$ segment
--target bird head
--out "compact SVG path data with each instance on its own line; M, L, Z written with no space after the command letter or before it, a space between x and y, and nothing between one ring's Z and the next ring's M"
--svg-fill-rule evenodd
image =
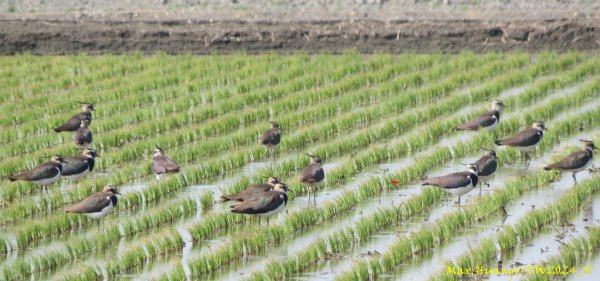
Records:
M538 121L539 122L534 122L532 126L532 128L534 128L540 131L544 130L548 130L547 129L545 126L544 122Z
M488 155L494 158L494 159L498 159L496 152L493 150L486 149L484 148L480 148L481 150L486 151L486 155Z
M271 123L273 129L274 128L279 128L279 123L274 121L269 122Z
M595 146L594 142L590 140L580 139L579 140L582 144L582 148L590 151L595 150L599 150L598 147Z
M164 155L164 152L162 148L157 145L155 145L156 147L154 151L154 156Z
M479 172L478 168L476 164L467 164L466 166L466 170L471 173L478 174Z
M286 184L282 183L279 183L275 184L274 190L276 190L280 191L284 193L288 192L288 186Z
M315 156L309 153L304 153L311 158L311 163L317 163L321 164L321 158L317 156Z
M92 103L83 102L79 102L79 101L77 102L83 105L83 110L84 112L88 112L95 111L94 107Z
M119 192L118 192L117 188L113 186L106 186L103 188L103 192L108 192L114 194L123 195Z
M271 185L275 185L279 183L280 183L280 179L278 177L270 176L271 177L266 177L267 179L267 183Z
M69 163L67 162L59 155L55 155L50 158L50 160L51 162L63 164L61 163Z
M499 100L496 100L492 101L492 108L493 110L502 111L502 110L505 105L503 102L504 101Z
M87 158L91 158L100 157L100 155L98 155L95 149L91 148L87 148L82 151L82 155L86 156Z

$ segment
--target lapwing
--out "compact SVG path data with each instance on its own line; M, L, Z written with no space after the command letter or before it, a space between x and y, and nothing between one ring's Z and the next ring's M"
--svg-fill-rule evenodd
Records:
M527 167L530 160L529 151L533 150L541 141L543 137L543 131L547 130L543 122L534 122L531 128L523 130L519 132L513 136L505 139L494 141L499 146L506 145L520 150L525 152L526 162Z
M282 211L287 203L288 198L286 193L288 189L287 185L282 183L277 183L272 191L262 192L252 199L248 200L236 205L231 206L231 210L233 213L250 214L258 215L259 219L259 227L260 223L261 217L266 217L268 226L270 216L274 215Z
M267 148L267 151L271 150L277 147L281 140L281 131L277 122L270 122L271 124L271 128L264 132L260 139L261 144L266 148Z
M79 122L81 123L80 128L76 130L73 134L73 141L76 146L80 149L90 148L88 147L93 143L93 138L92 133L89 128L90 120L88 119L83 119Z
M86 175L92 171L93 171L95 163L95 158L100 157L95 150L91 148L87 148L82 151L81 155L70 157L66 159L67 164L63 164L63 168L61 172L61 176L65 177L69 180L74 182L78 180Z
M153 158L152 167L152 172L156 175L156 179L159 180L163 174L172 173L178 173L180 170L180 166L176 164L173 160L165 155L163 149L157 145L155 150Z
M250 185L245 190L235 194L229 195L225 195L221 196L223 202L231 200L234 201L243 202L256 197L257 196L262 193L273 190L276 184L280 182L279 178L275 177L267 177L267 183Z
M80 128L81 122L81 120L87 119L90 120L90 124L92 119L91 112L95 110L94 109L93 104L89 103L77 102L83 104L83 111L71 117L67 122L60 126L54 129L56 132L71 131L75 131Z
M492 130L497 127L500 120L500 115L502 110L504 106L503 102L499 100L494 100L492 103L492 107L491 111L489 111L469 122L460 125L455 128L461 130L467 130L476 131L482 128L484 128L488 130Z
M458 203L460 206L460 196L465 194L469 192L477 185L478 181L478 169L476 164L469 164L465 166L467 171L454 173L442 176L426 179L422 183L423 187L429 185L439 187L446 191L454 195L458 195Z
M493 150L481 149L486 151L486 154L476 161L474 164L477 165L478 171L479 171L478 176L483 183L484 179L492 175L497 169L497 153ZM489 183L486 182L486 184L489 188ZM480 193L481 191L481 184L480 186Z
M556 170L560 171L573 172L572 177L577 185L576 173L577 173L586 169L592 164L593 160L593 150L599 150L592 141L588 140L580 140L581 144L581 150L570 154L562 160L546 167L543 168L546 170Z
M113 208L117 205L118 201L117 194L122 195L118 191L116 187L110 186L103 187L103 191L95 193L86 198L81 202L69 207L64 209L65 212L70 213L76 213L83 214L89 217L94 219L98 219L98 228L99 226L99 219L105 216L111 212Z
M310 157L311 163L302 170L299 178L300 182L307 186L309 191L308 197L310 202L310 198L312 192L313 198L316 204L316 194L317 188L323 181L325 177L324 171L322 166L320 157L316 156L306 153L306 155Z
M53 183L60 177L63 167L63 163L68 163L60 156L56 155L51 157L50 161L37 166L31 170L23 172L13 176L9 177L10 181L22 180L23 181L28 181L40 186L41 193L46 188Z

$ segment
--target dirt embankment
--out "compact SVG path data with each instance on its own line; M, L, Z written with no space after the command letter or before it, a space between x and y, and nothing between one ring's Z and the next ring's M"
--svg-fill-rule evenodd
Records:
M92 54L141 52L146 53L164 52L171 54L187 53L200 54L241 52L253 53L269 51L282 52L339 52L346 49L355 49L363 53L382 52L398 53L407 51L424 52L438 51L447 52L458 52L465 49L481 52L494 50L503 51L518 49L536 51L545 49L561 51L574 50L597 50L600 46L600 20L586 19L519 20L511 21L461 20L452 19L440 20L425 19L380 21L372 19L354 20L321 20L280 22L274 21L245 21L229 20L207 21L175 20L145 21L125 20L20 20L16 19L0 20L0 54L12 54L26 52L37 54L66 54L82 52Z

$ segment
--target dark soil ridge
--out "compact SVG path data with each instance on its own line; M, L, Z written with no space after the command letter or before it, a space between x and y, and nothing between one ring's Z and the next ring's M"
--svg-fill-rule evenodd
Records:
M251 21L231 20L209 21L177 20L148 21L122 20L100 21L24 20L0 20L0 54L7 55L22 53L30 53L38 55L58 55L78 53L96 54L117 54L137 52L148 54L160 52L171 54L189 53L194 54L230 53L244 52L249 53L274 52L284 53L299 52L311 53L318 52L339 53L350 48L363 53L384 52L396 53L407 52L443 52L454 53L467 49L477 52L521 50L529 51L552 50L563 52L571 50L586 51L599 49L600 45L600 19L582 19L520 20L509 21L461 20L396 20L382 21L370 19L360 20L282 21Z

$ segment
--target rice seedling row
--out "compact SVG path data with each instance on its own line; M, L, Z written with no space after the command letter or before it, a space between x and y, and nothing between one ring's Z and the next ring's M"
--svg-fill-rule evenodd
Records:
M358 229L357 225L349 226L348 229L335 234L331 238L320 240L318 242L297 255L291 256L287 261L281 262L275 262L268 265L265 274L258 273L252 276L253 280L265 280L262 278L266 278L269 280L277 280L285 277L292 273L307 267L307 265L312 264L320 259L327 258L327 256L335 256L340 253L340 245L344 245L344 249L351 247L354 243L344 243L344 241L355 241L356 244L359 241L363 241L369 236L359 236L352 239L354 235L358 235L349 230ZM368 261L362 263L360 268L353 271L354 275L348 274L345 276L363 280L366 278L375 278L380 273L370 267L375 262ZM417 206L421 208L425 208L432 205L432 199L430 199L425 202L421 201L417 204L411 204L407 202L396 208L401 208L404 206ZM382 217L387 217L389 221L387 225L393 222L395 218L391 212ZM460 147L458 144L456 149L452 149L455 157L464 155L464 153L457 153ZM372 189L372 193L376 193L380 190L385 190L385 186L378 189ZM412 179L406 177L405 180L400 181L404 183L414 180L414 175ZM361 274L365 272L378 272L374 274L366 276ZM369 233L372 234L376 229L380 229L382 228L371 227ZM377 179L372 181L375 184L383 184L380 180ZM556 174L552 177L546 177L547 180L552 180L556 178ZM341 243L333 245L331 241L341 241ZM430 196L426 198L432 198L431 196L424 193L418 196ZM373 220L365 219L365 223L372 223ZM401 172L405 175L411 168ZM397 179L403 177L398 177L398 175L394 175L392 178ZM553 141L557 142L557 136L553 136ZM390 180L385 180L384 184L389 184ZM499 156L506 161L507 159L500 154ZM518 155L512 155L511 158L516 158ZM476 147L468 143L468 147ZM486 205L485 203L477 204L472 205ZM414 166L418 166L420 163L416 162ZM416 173L417 178L422 173ZM410 212L411 215L419 212ZM436 223L436 225L440 225L443 223ZM583 121L591 120L589 119L584 119ZM487 196L484 200L489 200ZM341 238L338 236L346 236ZM386 258L385 254L382 258ZM560 123L564 126L566 124ZM364 269L366 266L368 270ZM585 124L585 122L579 121ZM561 130L558 127L557 130ZM421 198L417 196L416 198Z
M577 277L589 275L593 273L593 268L585 268L590 266L581 263L585 260L598 255L598 248L600 248L600 227L595 226L588 229L586 234L573 238L567 243L562 246L560 250L560 254L549 259L540 264L537 264L538 268L542 268L543 271L537 270L533 270L523 279L529 281L544 281L549 280L558 275L563 277L567 275ZM551 275L550 272L556 272Z
M244 249L244 253L252 252L251 249L259 251L263 247L261 242L266 242L260 239L256 239L259 240L257 244L253 243L254 241L249 238L243 239L244 243L230 243L229 245L233 245L237 247L230 246L211 257L214 257L213 262L223 262L224 258L220 255L228 254L226 255L232 255L235 253L242 254L238 251ZM192 267L196 266L205 270L216 267L216 265L211 266L209 261L205 259L202 259L198 261L190 262L190 266ZM330 205L337 206L333 208L343 209L344 204L341 202L336 202ZM295 221L291 215L286 218L286 224ZM319 210L321 214L331 214L331 210ZM346 196L341 196L341 200L347 200L352 197L349 195L344 195ZM287 232L283 232L282 237L288 235L294 231L289 232L285 231ZM350 202L349 206L355 206L356 202ZM307 211L303 211L302 215L306 215ZM378 179L373 182L381 183ZM277 241L277 238L273 238L274 241ZM233 248L238 249L237 251L231 249ZM267 235L267 233L262 233L263 235ZM271 233L271 235L276 236L275 234ZM276 232L277 234L281 234L280 232ZM295 231L297 229L291 228ZM200 270L202 273L202 269L197 269ZM276 242L270 241L274 243ZM448 153L449 156L449 150Z
M558 199L555 203L540 209L534 209L515 224L511 225L505 226L503 230L494 237L491 237L481 241L479 246L470 250L468 254L460 258L454 263L448 265L459 267L468 268L467 266L474 268L479 265L486 265L497 257L499 253L505 254L513 249L522 243L525 243L530 239L545 225L551 223L563 223L568 221L568 217L575 212L584 204L593 198L600 189L600 179L595 175L594 177L578 184L565 195ZM460 277L446 272L440 272L432 277L432 279L439 280L456 280Z
M56 199L51 201L58 202L59 202L60 198L58 198ZM260 151L260 150L259 149L259 151Z
M284 132L288 129L303 128L297 132L286 136L285 140L290 139L280 147L286 155L278 165L266 168L260 168L263 165L253 165L259 168L247 176L234 181L234 186L225 188L238 188L236 185L244 181L253 180L263 173L282 171L281 176L286 178L306 163L306 159L290 156L301 150L314 146L311 152L329 150L322 154L326 161L339 157L341 164L331 165L337 167L328 174L329 186L338 186L350 180L352 176L375 164L406 155L418 148L426 149L446 135L443 129L438 132L439 125L451 126L461 121L466 117L471 117L481 111L461 112L452 97L457 96L453 92L460 89L478 93L474 95L461 95L463 109L465 105L465 97L472 97L466 104L480 106L480 100L496 96L494 92L482 92L488 84L494 84L497 88L489 87L488 90L505 89L536 80L535 84L540 94L535 93L534 90L522 92L509 99L522 109L520 103L530 104L534 101L542 101L534 107L536 111L542 107L556 112L549 115L544 111L543 116L552 116L568 108L592 108L595 103L594 96L598 81L586 82L584 89L570 95L568 99L544 98L552 89L560 89L581 79L597 73L597 58L591 58L587 55L576 53L561 55L543 53L537 59L535 64L528 65L528 56L523 54L507 56L491 55L484 56L467 54L462 58L454 56L418 56L425 64L401 71L393 65L398 58L382 55L376 58L369 58L368 62L357 63L358 56L353 58L351 54L346 57L348 64L320 69L325 74L315 80L303 80L312 84L297 85L289 80L300 81L316 72L314 68L305 68L305 61L316 58L312 56L287 58L286 62L281 62L282 67L277 69L278 74L285 72L289 75L272 75L250 71L244 72L248 80L227 79L227 71L220 71L218 59L214 61L215 70L208 72L194 71L201 68L191 62L181 62L181 67L173 66L167 57L160 63L146 63L143 68L133 68L140 82L144 79L153 80L147 73L153 73L171 78L156 79L150 83L152 87L141 86L132 90L115 82L119 80L126 81L132 77L116 78L104 64L96 64L101 76L73 77L55 71L51 77L61 77L57 79L41 78L40 84L65 78L71 81L71 85L63 84L64 90L55 91L58 95L65 96L67 92L82 93L82 89L88 85L93 85L105 92L109 89L116 89L120 93L111 97L119 97L132 101L128 106L135 106L136 111L145 104L151 104L155 102L143 98L140 103L135 103L135 92L147 90L161 92L161 98L167 102L164 106L160 106L156 112L142 111L137 114L127 114L126 119L114 118L115 123L123 125L142 124L143 119L151 120L164 118L161 127L145 127L136 132L136 136L142 135L146 139L134 138L119 142L107 138L104 154L110 162L103 162L104 168L114 163L115 167L123 168L124 172L94 178L90 177L74 186L76 190L88 193L98 186L111 181L122 183L132 182L138 177L144 180L148 175L148 165L130 165L146 157L118 153L119 149L126 149L129 153L137 152L136 147L152 146L148 140L161 140L164 134L178 133L183 129L185 134L181 134L181 139L171 143L174 158L183 163L198 163L202 161L204 165L192 166L186 165L181 175L169 177L165 180L139 189L133 189L120 199L119 209L126 208L118 214L137 214L125 221L133 227L128 228L127 235L121 232L121 220L109 219L105 221L111 230L119 226L119 232L111 233L113 240L122 237L131 237L122 241L116 250L112 244L101 244L96 248L83 238L90 237L98 237L99 234L91 230L92 221L84 217L67 228L76 230L64 235L55 235L63 227L50 226L52 222L61 222L53 211L46 215L42 208L35 206L40 201L32 200L34 196L25 196L22 202L15 201L18 195L22 195L32 187L14 188L11 183L8 194L15 194L0 210L8 214L21 208L32 213L24 215L15 212L9 223L18 220L27 221L23 228L6 225L11 233L2 237L11 247L18 244L14 229L26 230L25 225L33 225L43 228L43 231L36 234L33 226L31 234L38 237L24 244L32 246L31 250L18 246L20 254L16 259L10 257L1 268L10 273L5 276L22 276L36 278L41 270L48 270L58 278L70 278L69 273L81 273L74 279L117 276L123 273L137 273L144 267L154 264L163 266L165 262L174 262L173 267L178 270L181 266L173 254L181 250L184 242L192 233L178 233L181 225L175 228L171 220L186 222L184 226L188 230L222 214L218 211L195 216L198 222L189 225L191 215L199 208L210 208L213 201L211 193L204 193L200 199L193 192L177 198L175 193L187 186L212 180L216 176L235 175L232 169L244 166L258 159L264 159L267 155L263 149L253 147L246 151L242 149L253 142L262 130L257 120L273 119L273 111L286 113ZM229 116L223 111L214 111L215 116L202 115L199 120L196 115L186 119L173 108L195 108L202 103L206 106L212 108L230 104L239 106L240 96L248 97L248 93L256 93L255 97L266 97L270 99L262 100L247 99L255 105L264 104L275 105L270 108L267 115L249 110L244 104L241 111L247 119L238 122L231 133L225 131L228 126L213 126L212 122ZM192 87L197 91L206 85L210 85L207 94L211 102L207 104L205 98L195 100L196 104L191 107L185 103L186 95L194 98ZM304 114L303 109L308 108L307 104L316 109L321 108L326 109L333 108L331 102L340 100L346 101L336 112L332 111L321 115L316 112ZM461 150L460 143L445 152L440 153L435 160L443 162L465 152ZM293 100L281 85L291 85L299 93L315 93L312 98ZM121 258L106 263L97 261L90 254L102 252L118 254ZM56 205L48 204L51 211L79 199L68 196L76 195L75 191L61 194L54 193L50 197L61 197L66 195L67 201L63 201ZM112 134L117 137L121 132L118 125L112 125L102 120L98 125L102 125L101 135ZM193 202L194 211L168 212L170 204L182 204L179 202ZM79 256L84 259L75 259L62 249L70 241L78 241L77 250L81 250ZM373 142L386 143L394 148L400 148L399 156L386 157L385 147L369 147ZM309 221L305 226L298 223L301 231L279 242L275 245L285 244L301 233L314 227L315 223ZM514 131L523 125L513 121L505 124L499 132ZM393 121L414 121L407 128L399 129L393 127ZM381 182L382 178L378 177L367 181L367 183L378 181L381 188L374 190L375 194L385 191L386 183ZM295 191L290 193L290 201L304 192L297 183L292 185L296 185ZM313 116L336 119L339 125L331 127L334 122L321 122ZM424 140L431 139L431 143L402 135L408 133L420 132L419 137ZM42 130L31 136L36 140L46 138L46 132ZM152 71L159 65L175 71L169 73ZM278 89L274 100L272 94L259 95L262 90ZM62 144L46 146L45 150L58 151L62 150ZM408 93L404 104L401 99L394 99L399 91ZM224 227L217 227L212 234L207 234L205 238L216 237ZM519 158L519 154L507 151L509 162ZM56 237L65 242L54 249L56 243L47 243ZM212 136L227 140L228 144L220 146ZM190 262L193 264L206 257L203 253L200 257L194 255ZM22 98L28 98L25 91L26 87L13 85L17 89L23 93ZM22 140L6 135L10 141L4 142L10 145ZM445 105L442 110L436 111L431 109L436 103ZM351 193L360 195L365 188L363 184ZM487 85L480 87L471 87L472 82L483 82ZM352 84L351 75L364 78L355 80L363 83ZM148 209L144 206L151 202L163 202ZM371 158L366 156L371 150L381 154ZM189 134L197 132L206 134L185 139ZM252 244L253 234L249 239L249 246L251 250L260 243ZM451 60L466 62L462 65L449 65ZM371 126L375 132L368 135L364 126ZM224 79L204 83L215 75ZM432 118L425 118L421 115L427 112L435 114ZM357 158L365 161L350 167L352 162ZM335 215L345 215L348 211L341 208ZM536 79L551 72L553 76L540 80ZM327 66L341 60L337 59L324 62ZM206 125L195 126L200 120L207 120ZM240 228L236 227L230 235L238 235ZM206 141L210 144L199 149L195 148ZM481 142L487 141L493 135L485 134L488 138L480 138ZM43 100L42 96L31 95L29 98ZM201 76L197 73L205 73L204 79L193 80ZM400 106L396 110L386 107L388 102L390 106ZM331 73L348 68L350 72ZM234 259L224 260L223 264L237 261ZM34 149L34 153L40 153L42 146ZM578 119L580 128L588 128L588 124L580 124ZM308 133L316 130L316 139ZM346 176L340 167L350 170ZM192 155L185 154L185 149L191 149ZM188 244L186 252L197 243ZM97 115L107 119L114 117L107 115ZM34 108L43 107L41 103L34 104ZM361 121L357 113L361 113L365 115ZM118 108L116 102L110 101L114 108ZM576 118L570 115L564 116L569 120ZM417 171L407 169L401 174ZM70 67L76 70L78 66L72 63ZM385 106L375 104L385 100ZM27 121L25 127L30 127L32 121ZM524 119L529 122L532 116L528 115ZM313 86L305 87L309 85L319 85L319 91ZM248 63L241 56L239 62ZM449 76L445 74L453 71L457 73ZM348 143L354 138L358 144ZM145 154L149 148L145 147L141 152ZM191 276L204 276L203 273L199 275L195 272ZM16 76L8 75L12 82ZM342 228L347 228L348 224L343 222ZM252 229L254 224L244 224ZM164 271L154 271L154 276ZM507 84L500 87L500 80ZM408 108L412 113L403 114ZM475 69L478 69L484 73L475 73ZM225 248L221 246L215 250L220 251ZM336 74L339 79L332 83ZM23 269L25 264L30 265L28 269ZM498 58L504 59L503 63L498 62ZM333 202L341 199L337 195ZM9 267L13 263L21 266ZM413 85L421 88L412 90ZM182 85L182 89L177 88L177 84ZM335 89L339 85L347 87ZM146 130L156 130L152 134ZM5 270L10 267L18 270ZM393 116L399 112L401 117ZM488 77L497 77L491 81ZM408 118L414 112L415 117ZM468 75L476 77L463 78ZM56 104L56 101L51 101L50 104ZM115 112L126 112L120 109ZM293 211L294 217L299 215ZM82 64L89 65L85 60ZM33 166L34 162L26 163ZM44 238L42 233L49 235ZM234 65L233 70L239 70ZM290 117L300 117L295 120ZM222 155L227 150L227 156ZM389 181L389 175L384 178ZM249 252L252 257L255 252ZM257 79L250 79L256 75ZM232 224L239 224L238 220ZM163 95L161 91L168 92ZM201 250L203 245L198 245ZM583 63L575 67L579 62ZM482 66L472 67L478 64ZM514 74L513 78L508 74ZM397 143L403 143L402 147ZM42 224L47 220L48 224ZM77 270L72 271L69 267ZM354 100L347 97L352 96ZM515 77L520 74L520 78ZM408 91L404 89L410 87ZM15 154L11 158L19 155Z

